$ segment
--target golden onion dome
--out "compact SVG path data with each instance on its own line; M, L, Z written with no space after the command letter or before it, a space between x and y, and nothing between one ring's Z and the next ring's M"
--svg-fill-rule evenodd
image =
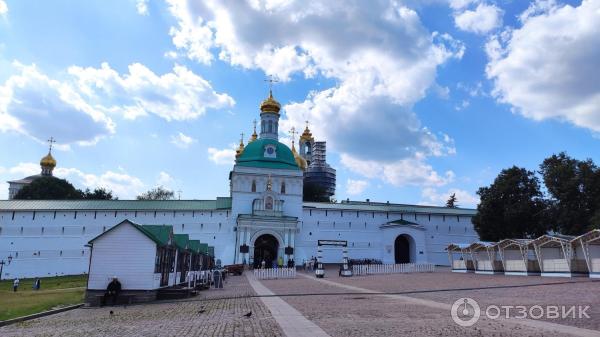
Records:
M267 112L272 113L279 114L281 107L280 103L273 98L272 92L270 89L269 97L262 102L260 106L261 113L262 112Z
M40 164L43 167L50 167L54 168L56 165L56 161L53 157L50 152L48 154L41 159Z
M236 158L238 158L243 152L245 147L244 146L243 139L241 139L240 142L239 146L236 150Z
M295 161L299 168L303 171L305 171L307 166L307 162L303 157L298 154L293 143L292 144L292 153L294 156Z
M306 140L310 141L314 141L314 139L311 132L308 127L308 122L307 125L304 131L300 137L301 142L302 141L306 141Z

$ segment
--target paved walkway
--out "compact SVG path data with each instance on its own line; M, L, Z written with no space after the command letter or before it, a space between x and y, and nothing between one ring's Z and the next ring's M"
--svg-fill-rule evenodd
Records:
M517 325L521 325L537 329L541 329L566 335L570 335L584 337L600 337L600 332L599 331L558 324L540 320L508 318L509 319L501 318L503 320ZM403 295L377 295L383 297L401 300L409 303L447 311L450 312L452 305L425 299L421 299ZM323 279L318 279L311 275L311 276L300 273L298 273L299 276L329 285L344 288L352 291L364 293L379 293L376 291L372 290L340 283Z
M261 299L264 304L269 310L274 318L281 328L286 336L291 337L330 337L327 333L314 323L306 318L298 311L278 297L261 297ZM249 273L245 273L251 286L258 295L273 295L275 294L263 285Z

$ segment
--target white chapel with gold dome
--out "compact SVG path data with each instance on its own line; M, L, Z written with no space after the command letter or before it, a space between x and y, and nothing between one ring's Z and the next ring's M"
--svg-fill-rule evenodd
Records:
M317 254L319 240L335 240L346 241L349 259L373 259L388 263L421 263L448 264L446 248L450 242L472 242L478 239L471 220L475 213L474 209L435 207L388 202L358 201L345 200L341 202L303 202L303 185L308 182L321 186L330 197L335 193L335 170L327 164L325 142L315 141L308 126L300 136L289 146L279 141L279 123L281 106L271 93L260 105L260 122L245 145L242 139L236 153L236 160L229 177L230 195L209 200L0 200L0 256L12 256L12 263L4 268L2 277L32 277L87 273L90 260L88 242L126 220L139 225L170 225L175 234L182 234L214 247L214 255L223 265L244 263L257 265L263 260L268 264L281 258L286 262L292 259L297 265ZM50 151L41 161L42 174L9 182L9 194L11 198L24 186L40 176L50 175L57 164ZM342 260L342 251L335 247L323 247L323 262L338 263Z

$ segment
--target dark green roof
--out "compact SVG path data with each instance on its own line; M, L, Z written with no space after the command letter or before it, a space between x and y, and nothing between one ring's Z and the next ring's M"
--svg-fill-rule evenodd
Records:
M403 213L433 214L446 215L450 215L473 216L477 213L477 209L461 208L452 208L436 206L415 205L378 202L343 201L338 203L318 202L304 202L302 206L306 209L339 210L350 211L375 211Z
M200 243L200 252L204 254L209 254L209 245L204 243Z
M188 245L189 249L190 250L195 253L200 253L200 241L198 240L190 240Z
M163 246L168 245L171 234L173 230L172 226L162 225L144 225L132 224L154 241L159 245Z
M244 149L242 153L235 163L239 166L280 169L284 169L299 170L292 152L288 146L273 139L258 139L248 144ZM268 158L264 157L265 145L272 144L276 146L276 158Z
M213 246L209 246L208 249L208 254L213 257L215 256L214 252L214 248Z
M88 242L91 243L97 239L110 232L121 225L125 224L129 224L138 230L143 234L160 246L164 246L169 244L169 240L173 229L171 225L140 225L129 220L125 220L120 223L112 227L108 230L95 237Z
M49 210L50 211L59 210L115 211L205 211L231 208L231 198L227 197L219 197L215 200L0 200L0 210L33 211Z
M389 223L401 225L414 226L420 226L419 224L405 220L401 219L400 219L393 221L389 222Z
M189 240L189 235L187 234L174 234L173 237L173 242L176 247L181 250L185 250L188 248Z

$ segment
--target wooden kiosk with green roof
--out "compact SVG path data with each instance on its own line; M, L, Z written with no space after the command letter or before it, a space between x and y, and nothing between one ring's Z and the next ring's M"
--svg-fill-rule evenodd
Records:
M142 302L156 300L158 290L183 284L184 287L200 277L201 273L212 267L214 255L207 244L203 244L197 240L190 240L188 234L174 234L172 225L140 225L129 220L125 220L89 241L90 255L89 276L85 300L86 304L93 306L99 304L109 282L115 277L120 281L122 288L121 297L128 302Z

